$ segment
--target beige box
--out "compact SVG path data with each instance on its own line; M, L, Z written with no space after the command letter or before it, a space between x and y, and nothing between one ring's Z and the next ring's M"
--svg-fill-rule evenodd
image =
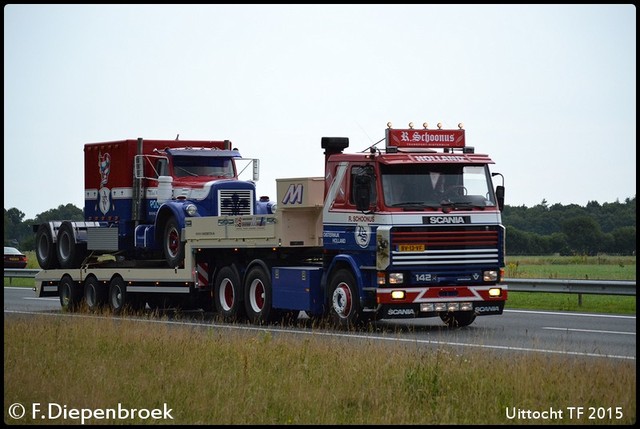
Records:
M324 202L324 177L306 177L304 178L293 178L277 179L277 209L282 210L304 208L313 208L322 207Z

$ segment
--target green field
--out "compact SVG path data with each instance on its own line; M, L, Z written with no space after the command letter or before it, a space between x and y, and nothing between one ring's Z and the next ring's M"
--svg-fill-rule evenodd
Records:
M549 279L606 280L636 280L636 256L523 256L521 257L507 257L505 263L505 274L507 278L538 278Z
M11 404L55 403L63 407L88 410L123 407L129 409L172 409L171 419L130 418L105 420L88 418L84 424L212 424L216 425L293 424L382 424L387 425L502 424L633 424L636 420L636 361L527 353L503 353L472 349L462 351L446 346L424 347L408 342L385 342L319 334L302 337L280 333L226 329L206 329L188 325L164 325L153 319L28 316L12 315L4 319L4 389L5 423L24 424L79 424L81 420L45 420L30 413L16 421L6 414ZM547 410L551 408L565 412L562 418L538 419L509 418L506 410ZM566 409L577 406L607 408L601 418L590 419L587 414L569 419Z

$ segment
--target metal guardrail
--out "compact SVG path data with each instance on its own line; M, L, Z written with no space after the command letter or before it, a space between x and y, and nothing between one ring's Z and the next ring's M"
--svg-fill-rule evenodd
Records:
M510 279L506 278L505 282L508 286L508 291L537 292L562 293L585 294L614 295L621 295L636 296L636 281L595 280L579 280L557 279Z
M9 284L12 285L12 278L34 278L42 270L38 269L10 269L4 268L4 277L9 279Z
M516 279L506 278L505 282L508 286L508 291L535 292L587 294L636 296L636 281L596 280L578 280L556 279ZM4 277L10 279L10 285L12 278L33 278L42 270L36 269L8 269L4 268Z

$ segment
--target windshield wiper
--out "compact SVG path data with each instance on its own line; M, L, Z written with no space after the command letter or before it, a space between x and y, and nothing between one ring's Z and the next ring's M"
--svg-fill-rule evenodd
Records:
M180 166L176 167L175 168L180 170L186 173L191 176L196 177L198 177L198 174L196 174L183 167L178 167Z
M446 207L456 209L465 209L470 210L468 209L478 208L482 210L486 209L486 204L481 204L473 203L469 201L458 201L454 202L450 201L442 201L441 203L442 207Z
M422 201L405 201L407 202L403 202L392 204L391 207L401 207L405 209L423 209L425 208L438 209L440 206L436 204L428 204Z

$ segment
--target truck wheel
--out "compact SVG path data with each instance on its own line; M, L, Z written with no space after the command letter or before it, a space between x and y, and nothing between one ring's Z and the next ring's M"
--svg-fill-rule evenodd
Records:
M56 248L58 260L61 268L67 269L80 267L86 256L86 243L77 243L73 231L73 227L71 223L65 220L61 225L58 231Z
M65 275L61 280L58 286L58 292L62 310L72 312L79 310L83 295L82 287L72 280L71 276Z
M98 281L95 277L91 276L86 279L84 287L84 297L88 310L92 312L100 310L108 301L108 289L103 283Z
M266 273L262 267L258 266L254 266L248 273L245 279L245 285L244 289L245 293L245 303L247 316L251 323L256 324L261 324L268 323L274 319L279 318L278 310L272 308L273 296L271 277Z
M242 288L240 282L240 278L234 266L225 266L221 268L216 276L214 284L214 301L217 313L226 321L235 321L242 318L244 309L242 302Z
M111 280L109 287L108 298L109 302L109 306L114 314L119 314L123 311L126 299L126 285L120 277L116 277Z
M58 268L59 266L57 258L56 249L53 239L52 232L47 224L41 224L38 228L36 235L36 255L39 266L45 270Z
M475 312L471 311L466 312L454 312L440 313L440 317L443 322L448 326L453 328L460 327L464 327L469 325L475 320L476 316Z
M174 268L182 265L184 257L184 243L182 243L180 229L177 220L173 217L171 217L165 226L163 238L163 249L166 261L169 267Z
M364 320L360 306L360 302L355 279L352 273L346 269L340 269L332 277L328 286L329 308L329 317L333 325L341 329L355 328L361 326Z

